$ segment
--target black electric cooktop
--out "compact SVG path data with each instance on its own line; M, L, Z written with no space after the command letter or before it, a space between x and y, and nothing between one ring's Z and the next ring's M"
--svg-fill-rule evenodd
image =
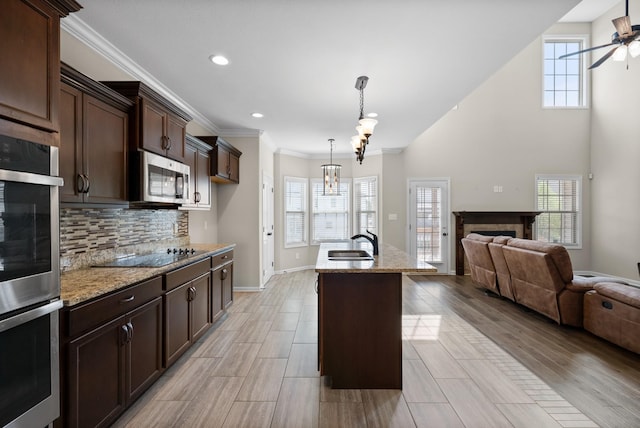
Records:
M183 249L167 249L166 252L145 254L141 255L132 255L119 258L107 263L95 266L93 267L121 267L125 268L130 267L160 267L174 263L178 261L197 256L206 253L206 251L185 248Z

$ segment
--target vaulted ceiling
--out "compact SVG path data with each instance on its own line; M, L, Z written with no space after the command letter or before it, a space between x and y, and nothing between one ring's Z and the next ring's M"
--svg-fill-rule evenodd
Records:
M336 138L335 152L350 152L349 138L355 133L359 110L359 95L354 86L357 76L367 75L370 79L364 93L365 112L377 112L379 122L367 151L404 148L517 53L572 9L580 0L323 0L110 0L83 2L84 9L65 19L64 26L77 37L91 39L95 47L111 59L136 64L143 77L152 75L157 86L171 91L175 101L196 114L196 119L213 132L223 135L244 135L264 131L263 135L277 148L313 155L328 152L327 138ZM617 2L610 0L584 0L584 7L595 6L600 14ZM220 67L208 61L211 54L223 54L230 60L229 66ZM252 118L252 112L264 113L263 119Z

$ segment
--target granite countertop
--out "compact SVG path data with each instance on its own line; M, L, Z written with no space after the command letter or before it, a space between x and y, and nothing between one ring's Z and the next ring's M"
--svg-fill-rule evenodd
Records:
M72 306L160 275L180 267L234 248L236 244L192 244L188 247L205 252L196 256L186 258L174 263L157 268L141 267L122 268L118 267L94 267L69 271L61 274L61 296L64 306Z
M374 256L374 260L356 261L336 261L328 259L328 250L360 249L365 250L373 255L373 249L371 244L367 242L357 241L346 241L344 242L324 243L320 245L315 271L321 273L390 273L413 272L436 272L438 269L427 263L419 263L415 260L412 260L409 254L390 245L384 244L379 244L379 255Z

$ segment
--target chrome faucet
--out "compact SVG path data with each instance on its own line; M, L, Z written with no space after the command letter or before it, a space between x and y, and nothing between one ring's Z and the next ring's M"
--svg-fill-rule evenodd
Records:
M358 234L351 237L352 241L358 238L364 238L368 240L373 246L373 255L377 255L379 254L378 247L378 239L377 235L374 234L368 230L365 231L372 236L372 238L366 235L362 234Z

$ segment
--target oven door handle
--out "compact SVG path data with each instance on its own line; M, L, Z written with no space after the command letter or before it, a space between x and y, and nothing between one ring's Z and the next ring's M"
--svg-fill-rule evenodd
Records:
M63 305L61 299L19 314L9 318L0 321L0 332L7 330L24 323L59 310Z
M25 172L6 170L0 170L0 180L5 181L20 182L30 184L44 185L61 187L64 183L61 177L43 175Z

